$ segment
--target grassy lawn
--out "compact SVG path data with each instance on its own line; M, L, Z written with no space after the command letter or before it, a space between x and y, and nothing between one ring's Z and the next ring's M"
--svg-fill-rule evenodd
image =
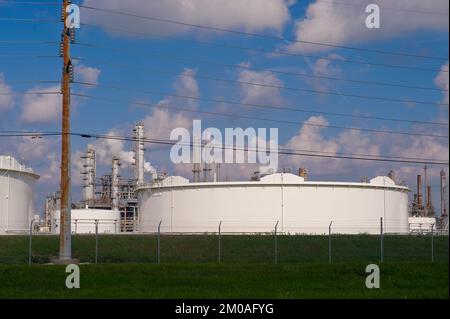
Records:
M80 265L81 289L65 289L65 274L63 266L52 266L38 265L30 266L0 265L0 298L448 298L448 263L388 263L381 265L381 289L366 289L365 284L365 263L337 263L332 265L315 263L270 265L266 264L178 264L121 264Z
M222 236L222 264L218 263L218 238L210 235L180 236L163 235L161 239L161 264L157 265L157 242L155 236L143 235L125 235L121 236L99 236L99 264L81 264L81 289L65 289L65 266L44 265L51 257L58 254L58 238L54 236L37 236L33 238L33 266L27 266L28 240L26 236L0 236L0 298L448 298L448 237L435 237L435 262L431 263L431 237L385 236L385 262L380 265L380 246L378 236L333 236L333 263L328 265L328 236L278 236L278 264L274 265L274 241L272 236ZM91 236L73 236L73 256L86 263L94 262L95 253L95 238ZM381 289L366 289L365 284L365 267L370 263L379 264L381 269Z

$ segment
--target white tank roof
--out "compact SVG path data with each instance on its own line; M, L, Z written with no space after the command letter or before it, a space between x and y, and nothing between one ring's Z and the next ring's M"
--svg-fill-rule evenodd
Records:
M168 186L175 186L189 184L189 180L183 177L179 176L169 176L162 181L162 185L163 187Z
M385 186L394 186L396 185L394 181L390 178L386 176L378 176L370 180L370 184L374 185Z
M276 173L274 174L268 175L261 178L260 181L262 183L289 184L293 184L304 183L305 179L302 177L289 173Z
M20 172L29 174L35 178L39 178L39 175L34 172L31 168L27 167L24 165L19 163L14 157L10 156L2 156L4 155L0 156L0 170L4 170Z
M345 187L374 188L392 188L404 191L411 191L408 187L401 185L397 185L393 180L386 176L378 176L370 180L370 183L360 182L344 182L322 181L307 181L302 177L289 173L275 173L261 178L260 181L242 181L220 182L210 182L192 183L186 178L179 176L170 176L166 178L159 184L144 186L137 189L142 190L150 188L179 187L212 187L225 186L229 187L238 186L251 186L282 185L297 185L318 187L322 186Z

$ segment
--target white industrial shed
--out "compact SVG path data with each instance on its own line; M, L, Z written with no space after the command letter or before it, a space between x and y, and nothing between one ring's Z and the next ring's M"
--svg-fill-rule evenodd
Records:
M35 181L40 177L30 169L21 164L13 156L0 156L0 235L9 234L23 233L28 230L31 221L34 216L33 209L33 188Z
M115 234L120 232L120 227L121 217L120 212L115 210L93 209L85 208L87 209L71 209L71 230L72 234L95 234L96 230L96 223L98 228L98 233L103 234ZM60 212L58 209L53 217L52 232L56 234L60 232Z
M357 234L361 233L376 234L380 233L380 218L383 217L384 231L391 233L405 233L409 232L408 215L408 193L411 189L396 184L390 177L380 176L373 179L368 183L314 182L292 174L278 173L263 177L260 181L236 182L191 183L183 177L173 176L165 179L158 185L147 186L138 188L139 230L143 232L155 232L161 221L161 232L188 233L217 232L220 221L222 233L259 233L272 232L277 222L279 232L293 234L326 234L331 221L333 233Z

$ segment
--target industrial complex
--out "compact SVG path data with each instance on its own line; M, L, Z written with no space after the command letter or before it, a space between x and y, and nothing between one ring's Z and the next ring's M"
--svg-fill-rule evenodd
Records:
M142 123L137 123L134 130L134 154L133 177L125 179L120 176L121 165L119 157L111 157L111 174L96 176L96 150L91 145L80 159L83 163L83 188L81 202L71 204L71 230L73 234L100 233L152 233L159 228L163 232L187 234L192 233L217 233L219 226L224 233L271 233L275 227L282 234L325 234L332 223L334 233L351 234L379 234L381 221L384 232L401 234L429 232L433 229L443 232L448 232L447 196L445 171L441 171L440 179L441 213L438 218L431 200L431 188L426 166L424 170L424 183L421 174L417 176L416 190L409 203L410 188L397 182L392 171L386 176L379 176L359 182L327 182L309 181L306 168L298 168L298 174L283 172L264 175L256 173L246 181L220 181L220 165L193 165L193 180L180 176L167 176L145 166L144 127ZM33 207L33 184L40 176L10 156L0 156L0 234L14 234L26 232L34 216ZM60 216L60 196L57 192L46 197L44 213L39 224L41 232L59 234Z

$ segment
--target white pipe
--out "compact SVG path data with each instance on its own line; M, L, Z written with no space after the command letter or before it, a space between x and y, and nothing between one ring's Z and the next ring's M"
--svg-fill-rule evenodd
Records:
M119 210L119 170L120 162L118 158L114 157L112 161L112 190L111 194L112 206L112 210L116 211Z
M134 152L135 160L134 177L138 186L144 184L144 150L145 152L143 138L144 140L144 125L141 123L137 123L134 130L135 134L135 139Z
M6 228L5 232L7 232L9 229L9 216L10 198L11 189L10 180L10 173L8 173L8 195L7 202L6 219Z

